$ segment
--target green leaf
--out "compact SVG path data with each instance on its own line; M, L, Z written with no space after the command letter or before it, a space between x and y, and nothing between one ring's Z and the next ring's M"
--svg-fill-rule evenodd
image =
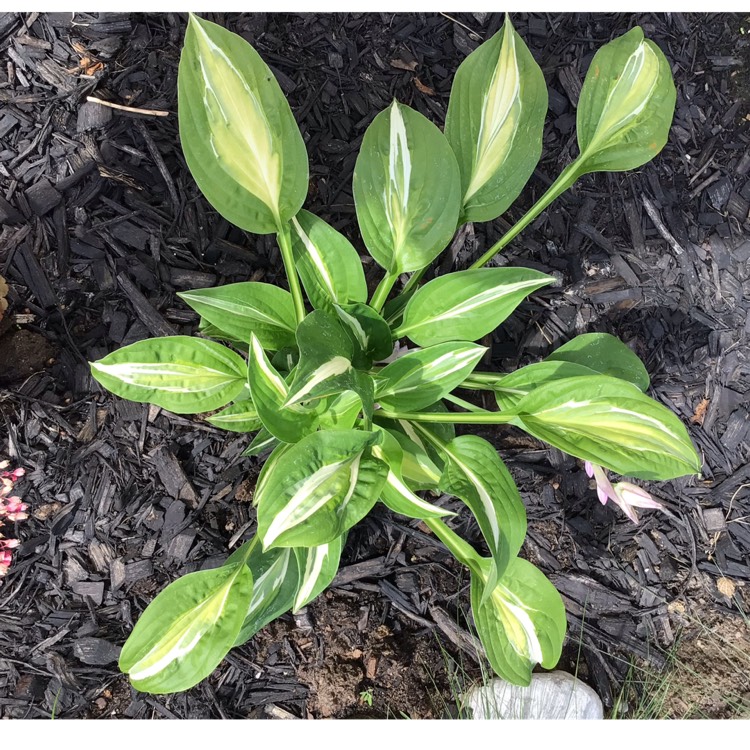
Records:
M213 339L217 339L229 342L236 348L240 349L246 352L248 347L247 341L240 339L229 334L206 320L202 316L199 321L198 331L202 336Z
M262 424L252 400L244 400L233 403L217 413L210 416L206 417L206 421L216 427L230 431L243 433L250 432L255 432L261 428Z
M258 505L258 532L265 548L280 546L315 546L331 542L366 515L375 503L387 475L387 464L372 457L369 448L379 440L379 434L357 430L330 430L316 432L292 446L281 457L256 494Z
M416 291L416 288L406 293L401 293L391 299L387 300L383 308L383 316L387 323L395 330L401 323L406 306Z
M566 378L538 387L519 401L510 413L516 414L512 422L534 436L573 456L606 467L619 474L649 480L666 480L689 474L700 474L701 462L682 423L671 411L647 396L631 383L608 376Z
M178 115L181 144L188 166L201 191L214 208L231 223L251 232L262 234L274 232L298 213L304 201L308 187L308 161L304 143L287 101L271 71L251 45L237 35L191 14L179 65L178 82Z
M371 414L373 401L373 380L365 373L355 370L352 364L353 345L342 324L336 316L323 310L316 310L305 317L296 330L300 357L285 403L288 406L338 394L346 390L352 390L360 396L365 412Z
M248 446L243 452L241 456L257 456L273 449L279 444L279 440L275 437L263 427L262 427Z
M648 373L644 365L637 355L618 338L606 333L587 333L576 337L556 350L545 361L564 361L587 367L601 374L619 378L632 383L644 392L648 389L650 381Z
M243 358L232 350L212 341L185 336L173 336L144 340L124 347L90 364L93 378L114 394L132 401L154 404L179 414L205 412L220 408L236 398L243 389L248 366Z
M417 434L413 435L421 442L417 442L398 429L385 429L398 443L402 453L400 465L403 478L412 489L434 489L438 486L442 472L435 463L428 453L430 445L425 446L421 441L421 437ZM407 428L412 427L407 422Z
M301 573L299 587L291 610L296 613L314 599L330 585L338 571L341 554L345 540L346 533L325 544L312 547L294 548L294 552L297 556L298 566Z
M396 411L415 411L431 405L443 398L462 382L473 369L486 351L486 347L464 342L449 342L406 353L378 372L376 386L376 399L382 407Z
M514 201L531 175L541 155L543 129L548 103L547 90L542 71L507 17L503 29L469 55L460 66L455 76L446 117L445 134L456 155L460 169L463 208L460 222L493 220L502 214Z
M264 552L256 536L251 543L253 547L246 566L251 572L255 582L252 596L244 612L244 620L233 644L237 646L246 642L269 623L291 609L300 583L300 571L298 561L293 549L273 549ZM237 559L236 552L228 559L227 564Z
M634 169L650 161L667 143L675 107L676 92L669 64L661 50L650 40L645 39L641 27L635 27L625 34L600 48L593 58L580 95L577 112L577 132L580 151L578 174L596 171L618 171Z
M264 426L273 436L286 443L294 443L315 429L317 421L315 413L301 408L286 405L289 389L284 380L268 360L259 341L253 334L251 338L250 355L248 370L248 379L252 396L258 415Z
M120 670L129 674L133 687L143 692L162 694L186 690L210 675L234 644L241 627L253 590L253 577L248 567L240 563L216 569L191 573L172 583L157 596L146 609L123 647L119 661Z
M566 615L560 595L547 578L532 563L517 557L509 564L503 577L489 597L484 598L487 581L491 573L491 562L483 559L481 575L472 569L471 582L471 603L475 625L492 667L497 674L513 684L526 685L530 684L532 667L539 662L546 670L555 667L560 657L566 630Z
M351 302L365 302L367 298L366 280L359 255L350 241L326 222L303 209L292 221L292 245L296 267L308 297L314 308L331 309L333 304L345 305Z
M557 361L547 360L523 367L497 380L493 385L496 400L500 409L511 409L528 393L541 386L554 381L572 377L585 376L594 376L601 374L585 366L565 361Z
M353 345L353 363L356 368L367 369L371 367L373 362L383 360L389 357L393 351L393 338L390 327L382 317L369 305L360 303L356 303L348 305L336 305L335 310Z
M526 534L526 517L525 508L513 479L492 445L481 437L465 435L454 439L442 448L447 460L440 484L440 489L463 500L475 516L492 555L493 565L488 575L487 596L491 592L509 564L518 554Z
M394 334L397 338L405 335L420 346L428 346L449 341L475 341L493 330L508 317L528 294L554 281L552 277L530 269L529 268L483 268L456 272L439 277L429 282L415 293L406 307L402 324Z
M429 264L446 246L456 229L460 204L458 168L455 157L445 137L435 125L416 111L395 101L389 108L377 115L366 131L354 170L353 189L357 217L365 245L375 261L391 274L418 270Z
M389 468L386 481L381 491L381 501L392 510L408 517L421 519L442 517L456 514L450 511L436 506L426 501L414 493L404 480L404 453L396 436L387 430L382 429L383 440L381 444L373 448L373 455L387 463Z
M257 337L264 349L275 350L294 345L296 321L292 297L290 293L273 285L259 282L239 282L215 288L193 290L177 294L192 308L223 334L233 340L248 342L252 333Z
M319 425L321 429L353 429L363 409L361 397L352 391L344 391L343 393L321 400L317 411L319 415Z

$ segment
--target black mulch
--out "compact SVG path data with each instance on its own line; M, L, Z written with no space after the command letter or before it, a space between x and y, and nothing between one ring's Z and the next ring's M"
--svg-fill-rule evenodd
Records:
M352 533L335 587L297 619L286 616L222 663L210 680L179 696L161 697L134 693L115 667L119 648L140 612L169 580L222 560L228 547L253 532L252 490L259 462L240 456L247 440L193 420L114 398L93 383L86 362L144 337L193 332L197 317L174 296L177 291L253 278L281 284L279 254L272 238L248 236L222 220L198 194L179 149L176 112L177 65L186 18L177 14L0 14L0 274L10 282L10 310L0 325L0 452L28 471L20 488L34 515L15 529L23 543L0 590L0 717L340 717L368 711L359 693L370 689L379 715L440 716L449 701L453 659L472 677L478 674L465 619L467 578L425 529L378 509ZM638 23L668 54L679 89L670 143L654 163L632 173L589 176L545 213L499 260L554 273L560 284L536 294L492 337L492 367L505 370L537 359L579 332L607 331L622 337L644 359L653 379L652 394L682 417L705 460L703 477L649 486L670 512L645 514L639 527L598 503L578 462L508 429L489 432L521 486L531 522L524 553L550 575L565 597L571 629L562 667L577 670L611 706L632 661L660 668L687 614L731 614L749 606L750 290L750 46L739 15L518 15L513 21L542 66L551 92L544 156L510 217L518 218L575 154L575 104L594 49ZM308 207L351 236L359 248L350 178L364 129L394 95L442 125L454 70L465 55L501 26L502 15L454 15L210 15L253 42L278 77L304 134L312 164ZM502 219L470 230L456 251L456 267L463 267L508 226ZM88 101L88 96L155 112L141 116ZM460 529L477 542L476 525L463 519Z

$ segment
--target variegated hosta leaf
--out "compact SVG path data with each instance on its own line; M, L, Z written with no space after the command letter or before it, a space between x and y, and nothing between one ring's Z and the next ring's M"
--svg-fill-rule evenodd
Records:
M272 233L295 216L303 204L308 189L308 163L304 143L289 106L274 76L255 50L242 37L191 14L180 61L178 79L178 112L181 143L189 168L201 191L218 212L233 224L255 233Z
M554 278L530 269L529 268L484 268L461 271L438 277L416 291L406 307L401 325L393 336L397 338L405 335L420 346L428 346L449 341L475 341L493 330L509 316L526 296L537 289L554 281Z
M404 429L399 421L397 428L391 421L391 426L385 430L398 442L401 452L401 470L403 478L412 489L435 489L438 485L443 471L438 467L429 454L430 446L423 443L422 438L418 433L413 433L413 438L408 436L407 432L411 427L410 423L405 424L406 429L402 432L398 428ZM447 435L448 440L452 439L452 435Z
M291 609L300 583L300 571L298 561L293 549L276 549L264 551L257 536L247 544L253 545L245 566L251 571L254 582L252 596L244 611L244 618L233 645L237 646L246 642L269 623ZM227 559L226 565L232 565L239 559L242 547Z
M351 341L334 314L321 310L311 312L299 325L296 336L300 354L299 362L287 398L287 404L292 404L332 395L344 389L344 383L348 384L353 376L352 358L353 354Z
M258 505L258 533L266 549L279 546L315 546L328 543L342 534L362 518L374 506L387 474L387 465L371 456L370 447L379 440L378 434L359 430L326 430L308 435L285 452L256 493Z
M474 368L485 352L486 347L464 342L448 342L407 353L378 372L376 386L376 399L383 408L399 411L416 411L433 404L443 398L462 382Z
M90 364L93 378L114 394L132 401L151 403L179 414L204 412L220 408L236 398L243 389L247 371L246 361L235 352L215 342L186 336L173 336L144 340L124 347Z
M193 290L177 294L207 321L231 340L249 342L252 333L257 337L264 349L275 350L294 345L296 321L292 297L289 292L273 285L259 282L240 282L213 288Z
M230 431L243 433L248 432L255 432L261 428L262 424L252 400L243 400L226 407L219 412L210 416L206 417L206 421L216 427Z
M217 339L231 343L234 347L247 352L248 345L246 340L242 340L234 336L229 334L202 317L199 319L198 331L202 336L213 339Z
M496 399L501 409L512 408L529 392L546 383L571 377L605 375L616 377L636 385L644 393L649 385L649 376L643 364L636 354L617 338L607 333L587 333L576 337L556 350L543 361L519 369L497 380L494 385Z
M393 351L393 335L387 322L369 305L362 303L355 303L347 305L336 305L334 309L341 323L352 342L354 354L352 360L355 367L362 369L369 369L373 362L383 360L390 356Z
M543 127L547 109L547 90L542 72L507 16L503 29L469 55L457 71L451 93L446 119L445 134L456 155L461 173L462 205L461 221L488 221L496 218L506 210L520 193L540 158Z
M605 467L617 473L642 479L663 480L700 472L701 462L685 428L675 414L640 391L635 385L620 379L606 376L568 378L548 383L537 388L521 399L509 413L515 414L512 422L534 436L569 454Z
M492 565L488 574L487 596L492 590L512 559L518 554L526 534L526 517L525 508L513 479L492 445L482 438L470 435L456 437L442 449L447 460L440 484L440 489L463 500L475 516L492 556Z
M240 562L229 566L189 574L172 583L157 596L146 609L123 647L119 661L120 670L129 674L133 686L139 691L160 694L183 691L195 685L211 673L235 643L253 593L253 578L249 568Z
M558 361L547 360L531 364L514 371L496 381L493 385L494 393L498 406L502 409L512 409L526 395L536 388L554 381L572 377L589 376L595 376L601 374L596 371L585 366L565 361Z
M676 92L669 64L661 50L650 40L645 39L641 27L635 27L625 34L600 48L593 58L580 95L577 112L577 131L579 147L581 151L579 173L598 171L617 171L634 169L651 160L666 145L675 108Z
M636 354L617 337L606 333L588 333L577 336L557 349L547 357L545 361L564 361L588 367L600 374L619 378L633 384L644 392L648 389L650 381L648 373L643 363Z
M345 533L328 543L314 547L302 548L298 547L293 550L296 555L300 572L300 581L292 609L296 613L323 592L332 582L339 568L340 558L346 536Z
M502 578L488 597L484 597L491 568L491 561L481 559L481 574L472 568L471 583L471 604L475 625L492 667L499 676L515 685L529 685L532 668L538 663L548 669L555 667L560 657L567 624L564 606L559 593L545 576L529 562L516 557L508 566Z
M286 406L297 404L335 395L347 390L353 391L360 396L365 412L371 414L373 401L373 385L370 376L355 369L352 363L353 347L351 340L337 316L324 310L314 310L297 327L297 342L300 354L299 361L285 401Z
M353 429L363 409L362 400L360 396L352 391L344 391L343 393L321 400L317 410L320 429Z
M302 209L292 221L292 244L296 268L308 297L314 308L331 309L333 304L344 305L353 302L365 302L367 298L367 287L361 260L356 250L349 240L327 223L313 214Z
M243 451L242 456L257 456L272 450L279 445L280 441L263 427L262 427L245 450Z
M445 248L456 228L460 203L460 186L458 168L454 154L441 131L420 113L394 100L393 104L375 118L365 133L354 171L353 188L357 216L363 238L368 250L377 263L392 274L418 270L426 266Z
M315 429L317 418L314 412L297 407L285 405L288 397L289 390L288 385L267 359L259 340L251 334L248 370L248 380L253 401L262 424L273 436L286 443L296 442Z
M405 481L403 468L404 458L404 453L399 442L394 435L384 428L382 432L383 439L380 445L373 447L373 455L387 463L389 468L386 481L381 491L381 501L392 510L408 517L422 519L455 515L455 513L431 504L414 493Z

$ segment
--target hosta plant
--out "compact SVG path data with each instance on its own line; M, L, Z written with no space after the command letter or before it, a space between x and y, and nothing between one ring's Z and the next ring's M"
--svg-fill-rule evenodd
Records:
M190 573L166 587L147 608L121 651L120 666L138 690L156 693L181 691L207 677L232 647L244 643L274 618L305 606L333 581L348 531L380 501L393 511L422 521L470 571L473 619L494 670L513 683L527 684L536 663L551 669L559 658L567 624L561 597L546 577L520 554L526 532L526 510L511 475L491 443L455 425L511 424L584 462L596 479L602 501L612 500L635 517L632 507L659 505L629 481L611 485L604 470L651 481L699 473L700 461L682 424L673 413L646 395L650 379L640 359L614 336L597 333L579 335L542 361L507 374L476 370L487 348L477 342L503 322L526 296L554 281L550 276L524 267L485 267L489 260L557 196L587 172L632 169L652 159L666 143L675 103L675 88L664 54L637 27L601 48L590 65L577 108L579 154L523 219L469 268L439 276L420 286L423 274L465 222L493 221L517 198L540 158L547 97L543 74L510 21L460 65L453 84L444 130L407 105L395 101L368 126L354 170L353 190L362 242L384 274L370 299L359 254L347 238L303 206L309 185L305 143L277 81L256 51L240 37L193 14L187 29L178 78L180 136L186 161L201 191L220 215L249 233L276 234L289 288L245 281L179 295L201 318L198 335L149 339L123 348L92 364L93 377L116 395L181 414L195 414L219 429L253 434L245 455L268 455L254 491L257 531L218 568ZM475 518L484 540L480 551L453 531L450 511L435 502L442 493L458 498ZM498 409L481 409L466 399L467 390L494 392Z

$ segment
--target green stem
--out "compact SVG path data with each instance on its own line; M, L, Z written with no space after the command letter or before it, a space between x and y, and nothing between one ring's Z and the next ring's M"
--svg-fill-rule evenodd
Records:
M471 403L453 394L447 394L444 398L456 405L472 413L492 413Z
M377 287L370 301L370 305L376 312L380 312L389 294L398 278L398 274L389 272L388 271Z
M481 558L474 548L451 529L441 519L431 518L422 520L425 524L460 562L467 566L472 572L481 577L482 573L481 567L478 561Z
M436 423L471 424L506 424L512 422L515 415L509 415L503 412L465 413L451 413L431 412L427 413L415 412L393 412L386 409L381 409L377 411L378 416L389 419L399 419L411 422Z
M277 237L290 289L293 299L297 324L301 323L306 314L303 295L296 269L294 261L289 223L278 226Z
M580 157L563 170L557 179L523 217L487 251L468 268L472 269L479 268L484 266L534 220L544 210L559 196L574 184L578 177L578 169L581 162Z
M428 267L426 266L420 270L414 272L407 282L402 291L402 295L406 295L412 291L419 283L426 272Z

